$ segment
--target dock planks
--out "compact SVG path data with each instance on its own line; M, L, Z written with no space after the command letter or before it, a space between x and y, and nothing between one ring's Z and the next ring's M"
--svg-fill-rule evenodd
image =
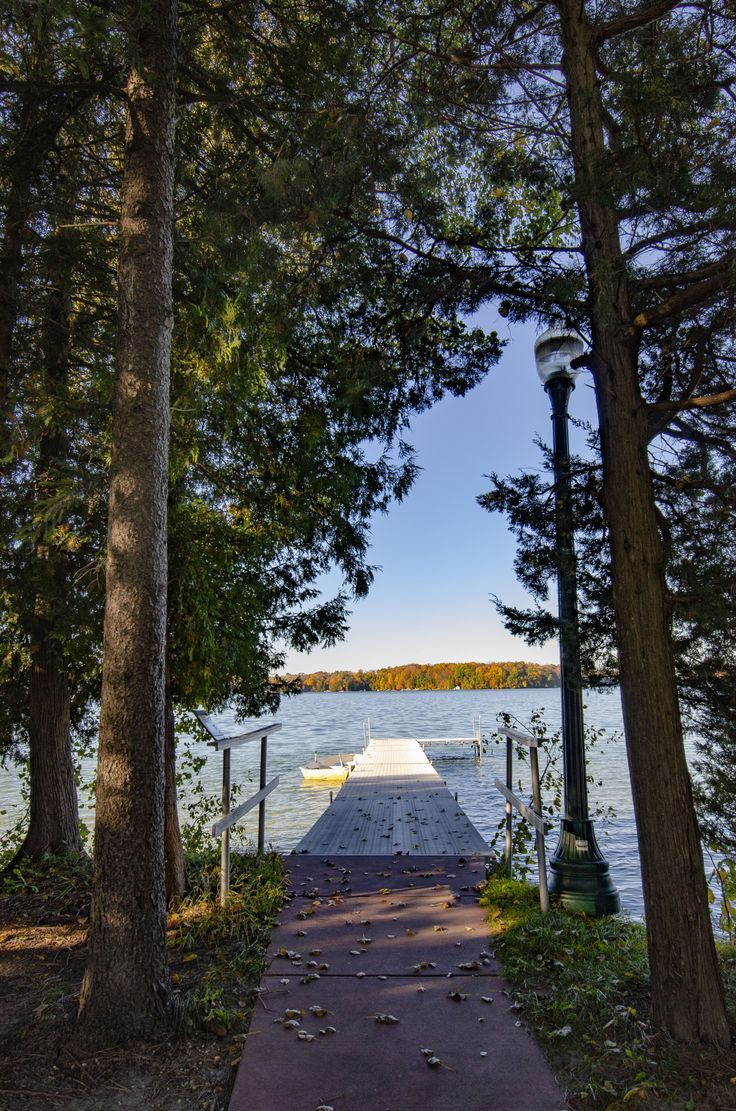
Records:
M295 848L298 853L336 853L352 855L391 855L395 853L426 856L441 854L488 853L488 846L430 763L418 741L410 738L372 738L353 771L330 805Z

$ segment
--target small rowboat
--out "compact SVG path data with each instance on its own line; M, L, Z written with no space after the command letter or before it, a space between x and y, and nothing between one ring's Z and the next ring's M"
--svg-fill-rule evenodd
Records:
M306 765L299 768L305 780L331 780L346 779L355 765L355 753L319 756L315 752L313 761Z

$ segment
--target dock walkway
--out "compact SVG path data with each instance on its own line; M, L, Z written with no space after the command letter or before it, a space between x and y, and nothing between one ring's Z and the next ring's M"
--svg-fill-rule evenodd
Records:
M398 853L413 855L488 853L488 847L484 839L467 817L427 758L418 740L402 738L372 738L364 753L357 757L356 767L329 807L297 845L296 852L360 855L377 855Z
M362 759L329 807L286 860L293 894L272 934L268 959L230 1103L230 1111L551 1111L565 1108L565 1100L539 1050L519 1020L489 941L484 910L477 904L485 876L486 844L425 757L417 741L372 739Z

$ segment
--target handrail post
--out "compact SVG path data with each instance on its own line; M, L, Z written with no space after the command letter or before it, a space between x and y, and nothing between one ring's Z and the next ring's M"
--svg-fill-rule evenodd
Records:
M220 905L225 906L230 888L230 829L224 829L221 835L220 897ZM230 813L231 782L230 776L231 770L231 750L227 747L223 752L222 805L222 812L223 816Z
M511 879L512 871L512 807L510 802L507 798L505 810L506 816L505 849L505 861L507 874ZM506 784L508 791L512 790L513 771L512 766L513 755L511 737L506 737Z
M258 831L258 852L261 856L264 852L265 832L265 811L266 803L264 797L259 804ZM260 768L260 776L259 789L262 791L266 784L267 748L267 736L262 736L261 741Z
M540 906L541 910L546 913L549 909L549 899L546 868L545 841L543 833L537 828L536 833L536 844L538 863ZM534 811L539 818L543 817L542 808L538 756L537 747L530 749L530 760L532 787L532 797Z

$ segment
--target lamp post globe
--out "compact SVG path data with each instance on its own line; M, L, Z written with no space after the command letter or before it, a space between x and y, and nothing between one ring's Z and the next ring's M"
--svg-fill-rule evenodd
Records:
M553 451L561 686L564 800L558 844L549 862L550 877L549 888L568 909L596 916L617 913L620 909L620 898L610 876L609 866L598 845L588 807L584 735L576 570L568 429L568 404L578 373L570 364L583 353L584 345L580 338L566 331L552 328L538 336L534 346L537 371L551 402L553 431Z

